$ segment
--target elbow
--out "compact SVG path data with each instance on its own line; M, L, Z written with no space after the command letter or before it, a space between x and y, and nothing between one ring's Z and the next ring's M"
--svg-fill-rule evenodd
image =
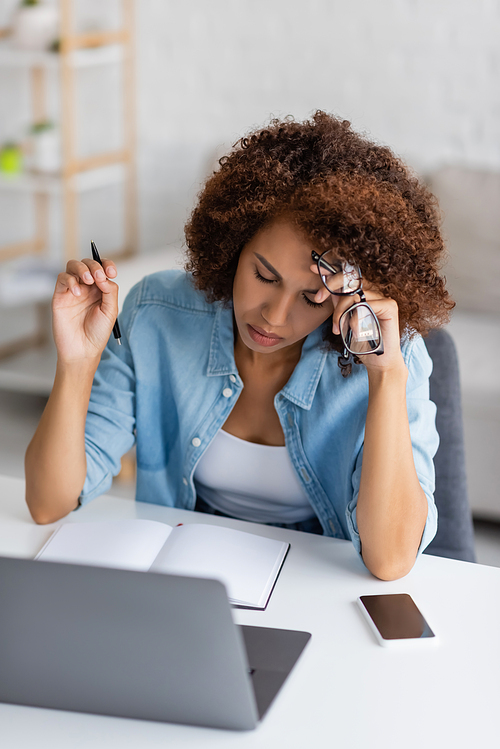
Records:
M34 522L38 525L45 525L50 524L64 517L64 515L58 516L53 516L42 513L33 510L29 508L31 516Z
M417 559L423 531L416 536L399 538L390 540L383 536L383 543L370 544L361 540L361 553L363 561L368 570L377 578L384 581L392 581L400 579L409 574L413 568Z
M45 525L53 523L63 518L67 513L58 513L48 512L42 509L33 507L27 502L28 508L32 518L34 522L38 525Z
M374 576L383 581L392 581L400 579L406 576L412 569L413 565L409 566L393 566L389 565L387 566L383 566L379 569L370 569L370 571Z
M34 522L39 525L47 525L58 521L67 516L70 512L78 507L78 501L66 507L48 507L37 501L27 492L25 498L28 509Z
M57 486L55 481L46 478L33 470L30 466L27 453L25 461L25 499L27 507L34 522L39 525L46 525L59 521L79 506L79 493L74 487L68 491L62 490Z
M406 576L412 569L416 560L416 556L410 559L398 556L398 557L391 559L386 558L377 560L362 558L367 568L374 576L383 581L392 581L400 579Z

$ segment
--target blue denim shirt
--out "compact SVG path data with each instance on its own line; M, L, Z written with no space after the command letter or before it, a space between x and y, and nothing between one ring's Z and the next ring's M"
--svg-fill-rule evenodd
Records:
M110 488L112 477L120 471L120 457L136 443L137 459L136 500L193 510L196 500L193 476L197 463L229 415L243 387L234 359L232 309L220 303L209 303L194 287L189 276L181 271L165 271L145 277L127 296L120 318L122 347L111 337L103 354L94 380L86 424L87 475L80 501L82 505ZM355 517L362 462L365 421L368 401L368 377L364 365L354 365L351 377L343 378L337 363L339 354L325 349L321 327L306 337L298 365L274 401L293 466L326 535L351 540L359 553L360 541ZM401 345L408 372L407 405L414 459L418 478L428 500L428 516L420 551L433 539L437 528L437 514L433 499L434 483L433 457L438 447L434 405L429 399L429 378L432 364L422 339L417 337Z

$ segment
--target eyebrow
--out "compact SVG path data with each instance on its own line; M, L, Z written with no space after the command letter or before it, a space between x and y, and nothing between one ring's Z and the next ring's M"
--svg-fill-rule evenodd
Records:
M273 274L280 280L283 280L281 275L264 257L257 253L254 253L255 257L259 259L262 264ZM302 290L306 293L309 293L313 295L317 294L322 287L314 290L308 289Z

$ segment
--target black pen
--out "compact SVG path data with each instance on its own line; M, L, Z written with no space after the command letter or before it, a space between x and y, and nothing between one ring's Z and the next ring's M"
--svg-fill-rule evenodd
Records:
M93 259L99 263L103 267L104 267L95 244L92 240L91 243L91 247L92 255ZM113 327L113 333L114 337L119 345L121 345L121 334L118 321L116 321Z

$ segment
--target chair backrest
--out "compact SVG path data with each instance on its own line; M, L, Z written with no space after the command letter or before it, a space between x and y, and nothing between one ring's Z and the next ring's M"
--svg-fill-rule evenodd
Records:
M458 359L456 350L452 337L444 330L435 330L425 340L426 346L433 362L433 370L430 380L430 396L437 408L436 424L440 439L440 445L434 459L436 475L435 500L438 511L438 528L436 536L426 549L426 553L472 562L476 561L472 518L468 500L465 461L465 454Z

